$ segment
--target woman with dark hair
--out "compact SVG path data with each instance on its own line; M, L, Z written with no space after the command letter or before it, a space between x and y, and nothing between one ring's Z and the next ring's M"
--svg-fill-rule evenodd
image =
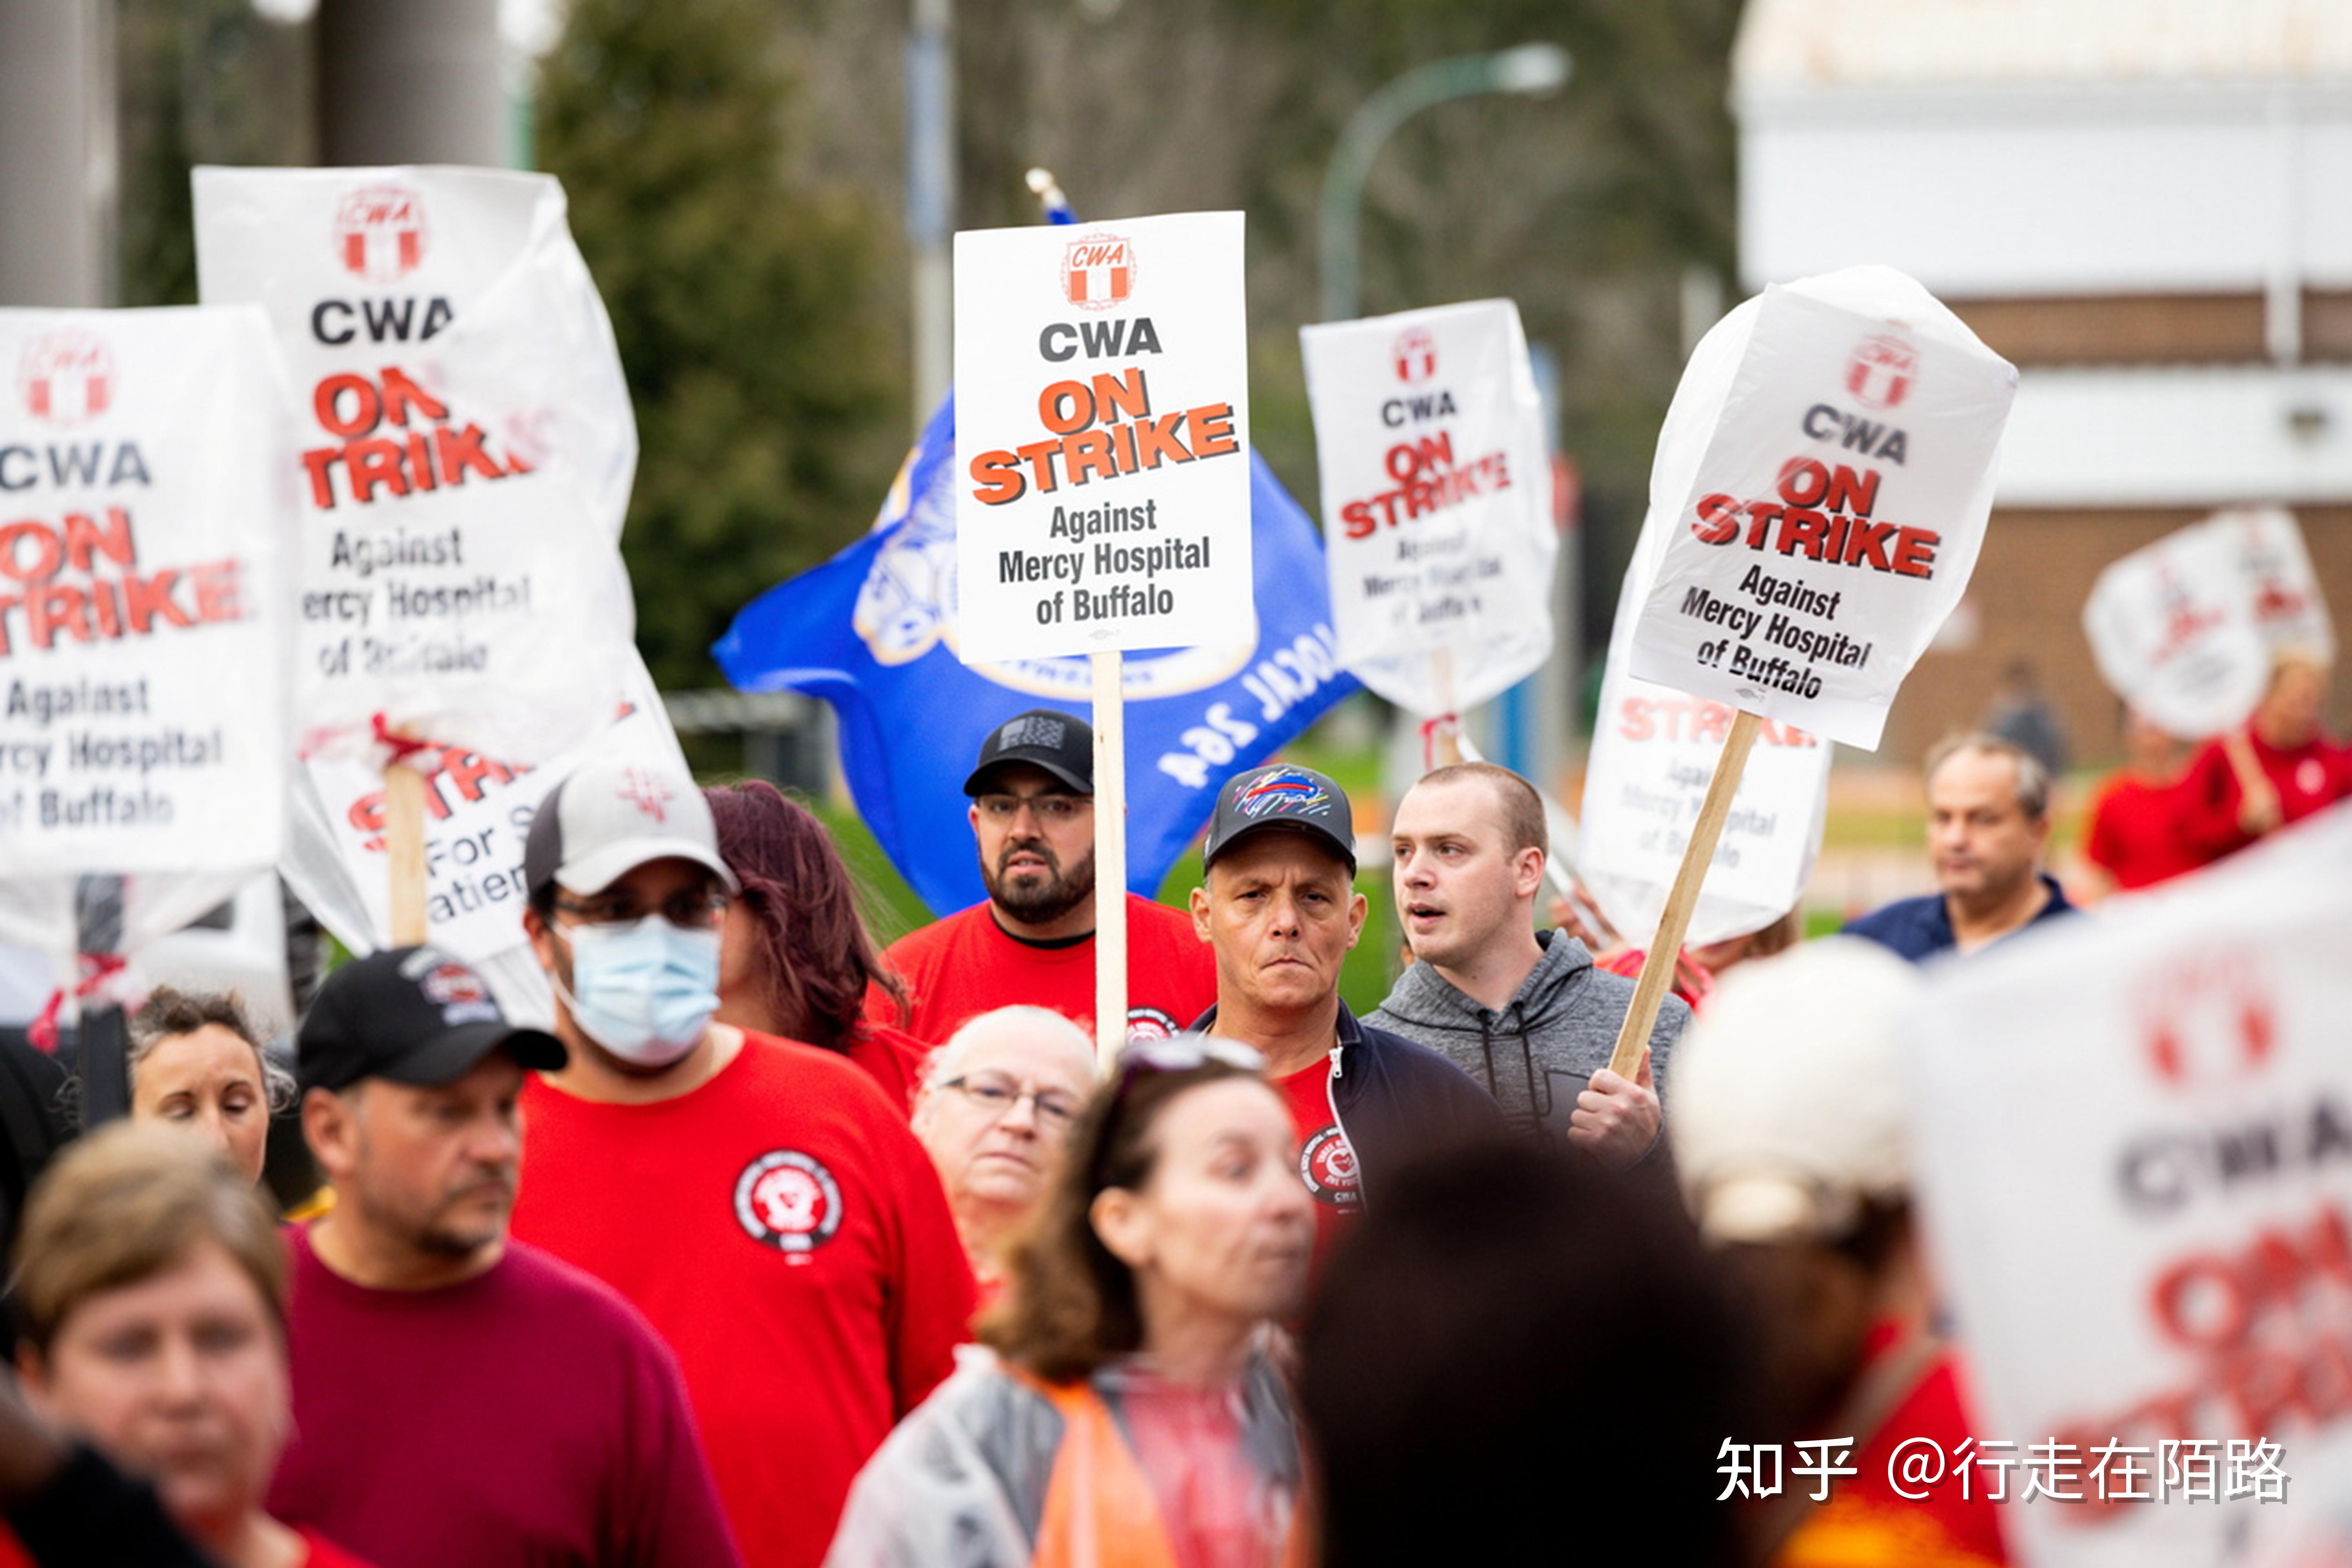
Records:
M1176 1568L1271 1568L1307 1562L1299 1447L1288 1392L1264 1351L1268 1326L1301 1305L1315 1232L1312 1203L1296 1174L1297 1140L1285 1102L1265 1081L1256 1054L1225 1042L1182 1037L1129 1046L1116 1074L1084 1111L1036 1227L1013 1255L1005 1300L979 1327L986 1351L970 1351L957 1373L895 1432L859 1477L827 1561L833 1568L955 1562L1094 1568L1148 1563Z
M237 1170L257 1184L262 1176L270 1115L291 1108L296 1097L292 1074L268 1057L236 996L159 986L130 1019L129 1068L131 1119L179 1124L199 1134Z
M719 1022L810 1044L847 1057L872 1075L901 1114L909 1113L926 1047L901 1030L871 1023L863 1016L869 990L879 990L905 1017L904 984L886 968L858 911L856 885L826 832L813 814L764 780L704 790L713 814L722 855L741 889L727 910L722 930Z

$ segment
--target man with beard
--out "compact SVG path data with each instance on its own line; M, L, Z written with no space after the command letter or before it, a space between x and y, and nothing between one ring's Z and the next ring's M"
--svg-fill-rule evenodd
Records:
M530 1178L514 1212L514 1235L604 1281L639 1310L676 1351L719 1495L751 1568L817 1568L856 1475L892 1427L947 1377L972 1312L973 1283L936 1170L905 1120L866 1069L833 1051L716 1021L725 913L740 885L720 855L710 805L684 773L605 757L572 772L539 806L524 843L525 930L553 990L564 1064L533 1078L520 1095Z
M907 982L912 999L905 1030L925 1042L942 1042L969 1018L1006 1005L1045 1005L1093 1031L1095 886L1092 730L1075 715L1043 709L1022 713L991 732L965 784L988 900L912 932L885 952L885 963ZM1129 894L1129 1033L1162 1036L1179 1032L1216 1002L1214 960L1183 912ZM877 998L870 1008L887 1023L887 1004Z

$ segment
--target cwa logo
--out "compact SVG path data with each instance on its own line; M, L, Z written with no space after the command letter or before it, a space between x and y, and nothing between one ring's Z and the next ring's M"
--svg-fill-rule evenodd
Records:
M1846 374L1845 386L1855 399L1873 408L1892 409L1903 403L1920 368L1917 351L1899 338L1876 334L1864 338L1850 358Z
M70 426L104 414L113 401L115 374L110 352L103 340L89 332L67 330L46 333L27 345L19 365L18 381L26 407L32 416L58 426Z
M1395 373L1399 380L1408 384L1419 384L1433 378L1436 367L1436 349L1433 335L1425 329L1414 328L1406 331L1396 339L1391 351Z
M2246 1078L2268 1065L2275 1045L2276 1026L2273 1006L2250 958L2244 953L2209 952L2167 964L2158 972L2142 1000L2143 1039L2149 1062L2158 1079L2169 1087L2187 1088Z
M373 283L394 283L414 270L423 260L427 231L422 202L414 192L399 186L370 186L352 191L343 196L335 214L335 243L339 261L351 273Z
M1071 241L1066 247L1061 268L1061 282L1066 300L1073 305L1087 310L1106 310L1126 301L1132 292L1136 270L1134 253L1129 240L1114 235L1097 235Z

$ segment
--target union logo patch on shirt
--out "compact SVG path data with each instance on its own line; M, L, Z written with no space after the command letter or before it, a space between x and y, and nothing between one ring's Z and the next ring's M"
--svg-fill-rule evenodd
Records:
M733 1209L740 1225L751 1237L801 1260L837 1233L844 1216L841 1192L834 1176L821 1162L798 1151L782 1150L767 1152L748 1163L734 1184Z
M1337 1208L1350 1209L1360 1204L1360 1172L1356 1153L1337 1124L1323 1128L1304 1142L1299 1153L1299 1172L1306 1187L1318 1203Z

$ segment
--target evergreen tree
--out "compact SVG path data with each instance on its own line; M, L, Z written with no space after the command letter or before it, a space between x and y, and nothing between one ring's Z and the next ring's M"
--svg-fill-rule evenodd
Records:
M787 182L784 118L793 87L782 68L772 18L760 0L573 0L562 40L542 64L537 107L538 159L568 190L572 226L612 317L636 411L641 453L624 547L637 596L638 642L657 682L667 689L716 683L707 649L745 600L836 550L871 520L896 461L900 370L887 316L876 311L874 221L855 198L816 198Z

